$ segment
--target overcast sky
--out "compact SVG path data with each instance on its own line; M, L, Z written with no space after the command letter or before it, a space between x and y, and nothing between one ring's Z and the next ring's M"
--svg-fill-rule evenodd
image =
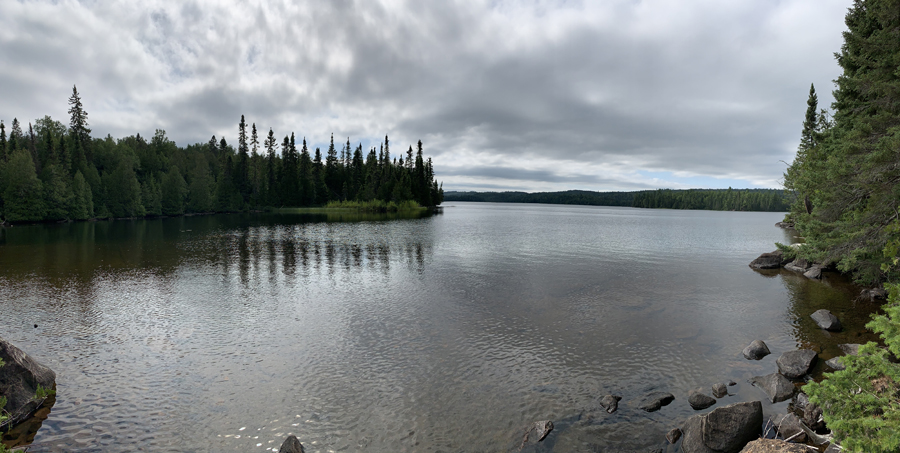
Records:
M235 144L241 113L264 134L271 127L279 138L292 132L324 147L333 132L336 142L375 146L388 134L394 156L421 138L445 190L626 190L703 187L778 187L797 146L810 83L816 83L820 107L830 106L833 81L840 72L832 54L840 49L848 0L790 0L424 1L333 0L309 2L281 1L0 1L0 117L8 126L15 116L24 124L47 115L68 124L67 103L73 84L78 87L94 136L152 135L159 128L180 145L208 141L213 134Z

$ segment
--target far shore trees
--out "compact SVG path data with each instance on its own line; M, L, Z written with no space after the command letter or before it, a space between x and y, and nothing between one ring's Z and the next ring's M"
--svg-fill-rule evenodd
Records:
M271 208L317 206L345 202L402 203L412 201L422 206L440 205L442 195L429 160L414 168L384 156L363 163L360 144L352 154L349 137L338 159L333 134L325 156L318 148L312 157L305 136L298 151L294 132L285 136L280 148L271 127L263 142L264 154L260 154L256 124L251 122L249 134L246 118L241 114L237 129L237 150L223 138L212 137L208 142L179 147L167 137L164 130L157 130L149 141L139 134L119 139L110 137L92 138L86 110L76 86L68 100L69 127L47 116L37 120L24 131L18 119L13 117L8 133L6 123L0 119L0 222L25 222L79 220L95 218L155 216L208 212L231 212ZM381 148L388 154L388 136Z

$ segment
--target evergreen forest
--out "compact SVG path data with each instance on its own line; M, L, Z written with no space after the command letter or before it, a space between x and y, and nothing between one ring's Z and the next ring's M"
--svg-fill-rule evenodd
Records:
M802 246L779 246L787 256L824 264L849 274L860 284L876 286L884 284L889 299L866 327L880 334L883 344L870 343L861 347L857 355L843 356L841 360L846 369L825 374L824 380L807 384L804 388L811 400L823 408L825 421L845 452L900 452L900 364L896 363L900 353L900 0L855 0L845 17L843 44L835 56L842 71L835 80L831 109L819 109L815 86L810 86L797 155L783 177L785 187L795 198L787 218L806 240Z
M783 212L788 210L790 202L784 191L773 189L730 189L697 189L681 190L663 189L648 191L622 192L599 192L574 190L558 192L539 192L535 193L517 192L446 192L445 201L457 201L560 204L653 208L709 210L740 211L764 211Z
M248 125L242 115L237 127L237 146L214 136L207 142L181 147L166 137L165 130L158 130L148 139L138 134L119 139L92 137L86 112L77 89L73 87L69 103L69 125L46 116L25 126L13 118L8 131L6 123L0 120L0 222L30 222L182 215L188 213L231 212L274 208L335 205L382 209L420 206L429 207L441 204L443 191L435 180L432 159L424 157L421 141L395 158L391 154L388 136L379 147L364 151L361 144L353 148L349 139L337 149L333 137L327 150L309 150L304 137L298 143L293 132L279 140L272 129L260 137L255 124Z

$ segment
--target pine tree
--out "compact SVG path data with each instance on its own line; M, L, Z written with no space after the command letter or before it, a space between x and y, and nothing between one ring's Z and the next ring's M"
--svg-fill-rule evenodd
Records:
M312 176L313 180L314 202L315 205L325 205L329 200L329 190L326 185L326 179L325 181L327 167L323 167L321 152L317 146L313 163Z
M334 138L332 134L325 162L324 181L327 188L327 194L325 201L332 198L335 195L341 193L341 187L339 163L336 150L334 144Z
M9 138L9 147L8 154L10 155L17 150L18 150L21 145L20 143L23 138L22 130L18 120L15 118L13 119Z
M314 199L312 175L312 161L307 146L306 139L304 137L300 154L298 169L299 169L298 180L300 188L299 193L300 206L308 206L314 203Z
M7 140L6 131L5 125L1 119L0 121L0 162L5 162L7 159Z
M237 168L234 177L234 182L242 197L243 202L246 203L249 201L250 192L249 175L249 151L245 119L242 114L239 126L239 144L238 148L239 152Z
M278 183L276 177L277 172L276 165L276 159L275 146L278 145L271 127L265 141L265 145L267 152L267 175L266 198L266 204L269 206L279 206L279 198Z
M72 142L70 145L74 151L73 158L73 167L80 168L84 166L86 162L91 160L90 145L90 137L91 129L88 128L88 114L84 109L79 95L76 86L73 85L73 92L69 99L70 131Z
M250 140L252 154L254 155L258 154L258 150L259 144L257 130L255 123L252 124L251 142Z

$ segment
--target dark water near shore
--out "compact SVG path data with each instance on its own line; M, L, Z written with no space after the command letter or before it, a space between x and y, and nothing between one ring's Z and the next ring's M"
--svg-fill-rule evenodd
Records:
M784 271L753 272L746 264L777 242L796 242L791 233L773 226L783 214L536 205L451 203L439 215L404 218L279 215L229 215L0 228L0 335L58 372L58 398L29 451L275 451L289 432L298 435L308 452L504 451L513 446L527 423L546 418L558 423L546 446L556 452L664 448L664 433L694 413L686 402L689 390L732 379L739 383L719 405L765 397L745 379L773 371L779 353L799 346L817 349L824 360L839 354L836 344L870 339L857 336L875 305L853 300L859 290L832 273L821 283ZM610 391L623 396L617 413L577 423L578 414ZM676 401L655 414L637 410L639 397L652 389L674 393ZM817 329L808 315L819 308L831 308L848 330L832 335ZM754 339L764 339L774 354L759 362L743 360L741 349ZM765 406L767 412L784 411L783 404Z

